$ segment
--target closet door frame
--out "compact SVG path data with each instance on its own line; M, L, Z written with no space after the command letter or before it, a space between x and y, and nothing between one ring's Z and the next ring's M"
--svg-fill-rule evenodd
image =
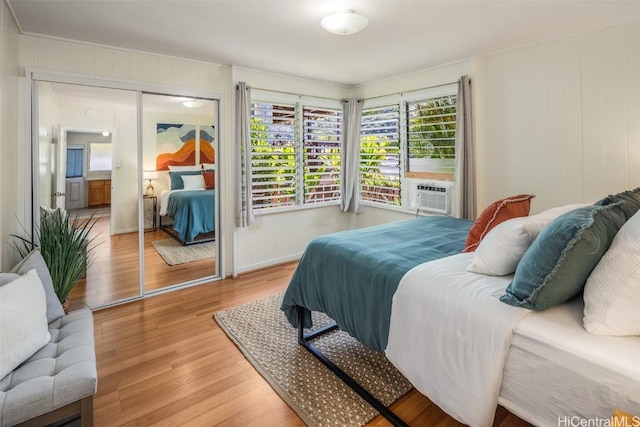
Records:
M224 276L223 252L224 248L224 231L219 233L220 238L217 242L215 274L191 281L148 292L144 291L144 225L142 149L142 118L143 112L142 98L144 93L211 100L216 103L215 114L217 148L219 148L221 96L219 92L178 87L127 80L113 79L69 73L35 69L25 69L25 78L20 80L20 129L19 136L21 165L25 166L20 180L25 194L31 194L31 198L26 197L24 210L18 218L33 234L35 225L39 219L39 192L37 183L38 159L34 154L38 148L38 98L37 83L41 81L45 82L89 86L100 88L126 90L136 93L138 175L138 230L139 292L138 296L128 297L91 308L100 309L144 298L148 296L160 294L217 280ZM216 205L216 223L223 231L227 225L222 217L220 209ZM217 191L216 199L224 200L222 186ZM219 158L218 151L215 155ZM217 169L217 175L221 176Z

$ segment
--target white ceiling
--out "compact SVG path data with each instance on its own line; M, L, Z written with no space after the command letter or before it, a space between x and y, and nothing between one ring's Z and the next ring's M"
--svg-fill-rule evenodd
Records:
M23 32L223 64L232 65L348 85L361 84L479 55L484 55L527 44L640 18L640 0L490 0L461 1L453 0L220 0L199 1L181 0L167 1L83 0L7 0ZM369 27L356 35L340 36L326 32L318 23L326 15L347 7L369 18Z

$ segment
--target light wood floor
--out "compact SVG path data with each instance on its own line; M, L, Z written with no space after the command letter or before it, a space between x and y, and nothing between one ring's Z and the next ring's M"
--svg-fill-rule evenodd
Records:
M228 279L177 291L94 312L98 376L98 391L94 401L95 426L304 426L303 422L277 395L218 326L211 316L217 311L269 295L285 289L296 265L291 263L243 275L237 279ZM462 426L414 390L394 404L394 410L412 426ZM499 427L530 425L499 407L494 426ZM378 416L370 426L388 426L386 421Z
M99 219L90 234L94 237L95 252L94 261L88 270L87 278L80 281L71 294L72 308L83 306L95 307L123 299L138 296L140 292L139 287L139 259L138 250L139 238L137 232L127 233L110 236L110 218L106 216ZM146 291L154 290L200 278L215 275L215 259L209 259L173 266L168 265L152 246L152 241L172 238L159 228L154 231L144 232L144 254L145 276L144 285Z

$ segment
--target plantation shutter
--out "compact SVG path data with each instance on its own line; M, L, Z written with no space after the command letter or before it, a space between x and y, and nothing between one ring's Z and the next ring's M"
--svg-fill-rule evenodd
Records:
M304 107L303 112L303 139L304 185L304 204L310 204L340 200L341 129L342 123L342 111L338 110Z
M296 105L252 102L251 115L252 188L253 208L258 209L291 206L295 205L298 192L296 173L296 167L297 151L295 142L296 124Z
M400 179L401 175L400 166L400 133L399 104L375 108L364 109L362 113L361 131L360 176L361 200L391 205L400 205Z
M449 95L440 97L408 102L406 103L409 170L424 172L436 172L452 174L455 172L455 153L456 107L457 95ZM438 165L426 163L422 164L411 159L424 159L449 160Z

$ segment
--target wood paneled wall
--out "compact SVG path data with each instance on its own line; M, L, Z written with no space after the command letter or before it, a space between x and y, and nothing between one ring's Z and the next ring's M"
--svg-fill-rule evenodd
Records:
M511 194L536 193L531 210L536 211L566 203L595 201L607 194L640 186L640 20L629 23L491 55L478 59L479 106L476 118L478 141L478 182L479 210L494 200Z

